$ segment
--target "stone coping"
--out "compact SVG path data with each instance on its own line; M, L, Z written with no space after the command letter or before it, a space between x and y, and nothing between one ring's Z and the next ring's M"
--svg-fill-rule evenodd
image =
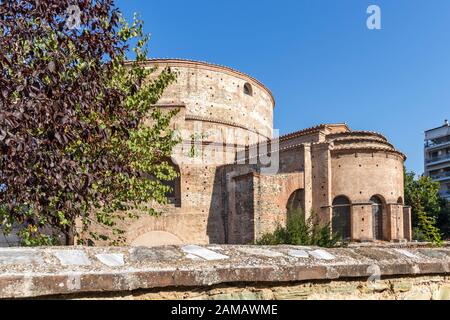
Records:
M150 289L204 287L221 284L244 283L273 283L308 282L344 279L368 279L377 269L382 277L397 277L431 275L450 275L450 247L436 248L398 244L386 246L353 245L347 248L325 249L310 247L286 246L269 247L255 246L224 246L214 245L198 246L194 245L184 246L109 248L66 247L44 248L16 248L0 249L0 298L28 298L52 295L65 295L89 293L121 292Z

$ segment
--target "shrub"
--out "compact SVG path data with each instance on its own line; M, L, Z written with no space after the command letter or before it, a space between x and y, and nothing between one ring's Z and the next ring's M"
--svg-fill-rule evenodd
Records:
M312 212L310 217L307 220L301 210L294 210L289 212L288 213L288 219L285 227L280 224L278 224L274 232L263 235L260 240L255 244L260 245L308 245L324 247L337 247L339 237L336 235L332 235L330 225L321 226L315 212Z

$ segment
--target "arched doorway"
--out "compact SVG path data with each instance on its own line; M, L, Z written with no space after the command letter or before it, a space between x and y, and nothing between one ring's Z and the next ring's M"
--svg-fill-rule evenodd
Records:
M286 208L288 213L296 213L301 211L302 214L305 214L305 194L304 189L299 189L295 191L294 191L289 198Z
M347 197L343 196L338 196L340 197L335 198L333 202L332 215L332 231L334 236L337 236L343 240L351 240L351 202Z
M382 240L384 239L383 234L383 202L380 197L376 196L373 196L370 200L370 201L372 205L372 218L373 236L374 240Z

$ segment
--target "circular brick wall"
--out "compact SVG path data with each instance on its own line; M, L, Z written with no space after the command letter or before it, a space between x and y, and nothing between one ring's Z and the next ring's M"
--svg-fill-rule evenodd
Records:
M273 129L273 111L275 103L271 92L259 81L245 74L227 67L210 64L202 62L168 59L162 60L150 60L146 63L150 66L156 66L160 68L167 67L178 73L177 81L166 89L158 104L163 105L185 105L186 109L185 122L185 129L190 130L194 129L194 123L202 123L203 131L205 131L205 140L212 142L222 142L220 135L226 135L231 130L237 138L236 143L246 145L249 141L249 136L256 134L262 140L272 137Z
M405 156L399 152L380 134L367 132L351 132L332 135L326 137L333 142L332 157L332 194L333 198L343 195L349 198L352 203L366 203L370 201L371 197L378 196L383 199L386 203L396 203L404 195L403 184L403 172Z
M128 227L127 236L130 242L135 241L140 244L152 245L159 242L155 238L155 231L170 233L177 238L167 237L167 243L176 244L176 239L189 243L224 243L225 229L223 200L222 196L225 191L217 168L225 164L234 163L237 151L250 144L272 138L274 100L270 91L259 81L245 74L227 67L200 62L171 59L147 60L146 66L157 69L149 78L155 77L166 67L177 73L177 81L167 87L157 105L162 108L180 108L180 112L173 121L174 127L181 133L183 141L174 151L172 159L180 168L180 206L167 206L164 214L158 218L152 217L143 218ZM192 145L193 135L204 144ZM204 152L200 154L190 154L200 149Z

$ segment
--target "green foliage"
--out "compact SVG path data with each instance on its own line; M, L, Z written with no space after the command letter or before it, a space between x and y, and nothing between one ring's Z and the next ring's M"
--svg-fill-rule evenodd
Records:
M176 171L166 159L170 159L173 148L181 141L169 127L171 119L178 113L177 109L164 114L160 109L154 107L166 87L176 79L176 75L167 68L151 81L147 81L155 70L143 68L142 62L146 61L148 36L143 34L143 22L135 18L133 24L129 25L125 20L121 20L122 27L118 32L124 43L137 39L137 45L133 50L136 55L136 59L130 63L126 62L125 56L120 56L113 62L114 66L110 86L116 90L120 90L125 98L122 105L128 114L134 115L135 126L123 133L112 135L108 145L102 144L102 152L109 151L113 157L120 159L131 169L124 173L114 173L109 171L93 186L96 191L106 196L108 200L99 201L94 196L90 205L96 209L93 216L85 216L83 220L83 231L89 233L89 238L79 243L91 245L98 241L109 241L113 245L121 245L125 243L124 230L120 228L118 222L128 219L137 219L136 210L152 215L159 214L148 202L155 202L161 204L167 204L167 194L172 191L164 182L173 180L178 177ZM111 114L106 118L91 114L86 121L98 123L107 128L113 128L119 125L121 120L117 115ZM96 155L99 145L85 144L81 157ZM93 232L92 224L103 226L104 232Z
M203 141L208 138L208 133L193 133L195 134L191 134L190 139L191 137L191 147L188 153L188 157L193 158L198 158L201 154L201 150L199 150L199 143L201 146L202 141Z
M330 225L321 226L318 220L317 214L313 211L311 215L307 220L301 210L294 210L289 212L287 222L285 227L278 223L278 225L273 233L263 235L257 243L259 245L307 245L325 247L336 247L338 243L338 237L332 235Z
M438 227L441 231L445 239L450 240L450 202L449 204L445 198L441 199L441 211L438 217L437 221L437 225Z
M422 176L417 179L414 173L405 171L405 204L412 207L412 212L414 235L415 239L417 240L430 242L436 245L441 245L443 241L439 228L437 226L437 221L442 209L442 201L439 194L440 185L436 182L434 182L428 177Z
M148 54L147 46L149 37L143 33L143 22L136 17L130 25L121 17L112 0L104 0L100 6L96 1L72 0L46 1L25 0L0 2L1 55L0 60L0 135L0 224L7 234L17 225L24 245L49 245L55 243L59 235L65 234L68 244L72 244L77 232L75 225L80 221L85 236L79 244L94 244L98 241L107 241L115 245L124 244L124 220L139 218L137 211L157 216L154 203L165 204L170 190L166 182L177 178L177 173L169 162L173 147L180 141L169 125L177 110L165 113L154 107L168 85L176 80L176 74L169 69L156 73L156 69L145 68L143 64ZM77 5L81 8L82 25L79 29L69 30L64 27L65 11L71 5ZM127 54L133 42L134 62L127 62Z
M54 246L60 244L54 236L48 235L43 232L39 232L36 226L30 224L26 228L22 228L18 233L19 238L21 239L21 245L30 247L39 246Z

